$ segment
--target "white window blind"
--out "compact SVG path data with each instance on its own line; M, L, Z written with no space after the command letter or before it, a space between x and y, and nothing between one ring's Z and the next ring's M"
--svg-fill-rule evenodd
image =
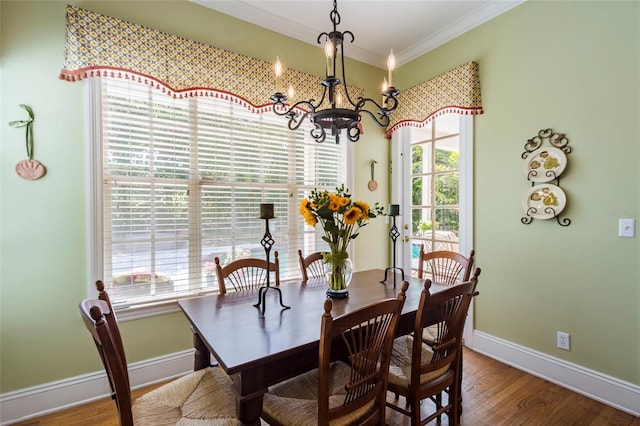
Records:
M214 258L218 256L223 264L244 256L265 259L265 250L260 244L265 228L264 220L259 219L259 203L274 203L276 219L270 220L269 227L275 243L271 251L271 261L275 250L279 252L281 281L300 277L296 253L299 248L306 254L326 247L319 234L306 225L298 213L299 202L314 188L333 190L346 180L347 147L330 143L317 144L309 135L309 128L289 131L285 119L272 113L256 114L232 101L208 97L174 99L153 88L129 80L104 78L99 81L100 93L93 102L98 148L97 163L92 166L102 184L92 205L102 226L93 237L102 250L101 276L116 307L145 304L218 291L214 268Z

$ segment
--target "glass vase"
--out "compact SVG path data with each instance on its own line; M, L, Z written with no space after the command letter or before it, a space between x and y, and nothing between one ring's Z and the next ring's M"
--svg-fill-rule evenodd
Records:
M328 284L329 287L326 292L329 297L336 299L348 297L348 286L351 280L353 272L353 265L350 259L348 257L340 260L334 260L328 259L325 263L325 271Z

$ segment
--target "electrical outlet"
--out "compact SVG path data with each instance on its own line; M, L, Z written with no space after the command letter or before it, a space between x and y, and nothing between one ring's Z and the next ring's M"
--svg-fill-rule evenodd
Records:
M557 348L569 351L570 349L570 335L567 333L562 332L558 331L557 334Z

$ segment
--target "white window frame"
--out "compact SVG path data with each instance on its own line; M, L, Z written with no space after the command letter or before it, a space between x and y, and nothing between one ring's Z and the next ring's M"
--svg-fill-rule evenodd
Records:
M87 292L92 298L97 296L95 281L104 278L104 243L103 226L104 222L103 199L102 116L102 96L101 79L87 79L86 101L87 107L87 138L89 145L87 150L88 160L88 186L87 191L89 195L88 206L88 244L90 249L88 267L88 275L90 279L87 285ZM123 308L116 308L119 320L124 321L165 314L180 311L176 299L165 301L152 302L145 305L137 304ZM350 142L346 147L346 157L347 161L345 177L347 186L352 186L353 178L353 147ZM297 210L299 200L291 199L289 209ZM282 125L286 128L286 121L283 117ZM332 143L330 140L324 143Z

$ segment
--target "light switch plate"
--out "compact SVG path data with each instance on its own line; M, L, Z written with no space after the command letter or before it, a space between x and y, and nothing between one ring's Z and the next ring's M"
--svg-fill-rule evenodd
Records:
M626 237L633 238L635 235L635 219L619 218L619 232L618 237Z

